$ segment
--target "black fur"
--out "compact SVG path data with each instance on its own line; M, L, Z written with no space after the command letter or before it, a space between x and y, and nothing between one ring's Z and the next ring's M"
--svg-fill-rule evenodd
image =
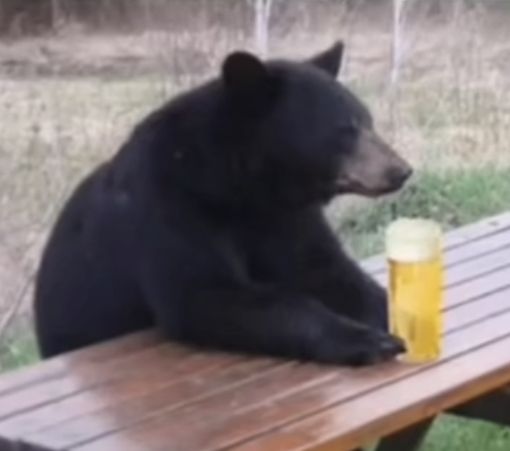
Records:
M356 154L361 128L372 129L371 115L356 97L334 79L340 65L341 47L336 46L309 62L272 61L264 63L248 53L237 52L226 59L220 77L171 101L141 122L114 158L98 168L82 182L65 206L46 247L37 280L35 306L37 333L42 355L48 357L156 324L169 338L204 346L342 364L365 364L387 359L402 351L401 342L387 334L386 293L347 256L323 217L322 206L337 193L347 191L345 183L337 185L338 174L345 172L344 162Z

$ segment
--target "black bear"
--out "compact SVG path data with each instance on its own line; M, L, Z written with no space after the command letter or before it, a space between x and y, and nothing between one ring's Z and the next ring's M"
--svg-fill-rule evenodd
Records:
M196 346L338 364L361 365L389 359L404 350L401 341L387 333L386 293L345 254L325 219L321 208L336 195L348 192L374 197L399 189L411 174L411 167L375 134L371 114L356 96L336 80L344 45L339 41L320 54L303 61L277 60L262 61L248 52L236 51L225 57L220 76L170 101L138 124L116 155L89 175L72 194L55 225L43 254L36 285L35 306L36 330L41 353L45 358L137 330L155 326L169 338Z

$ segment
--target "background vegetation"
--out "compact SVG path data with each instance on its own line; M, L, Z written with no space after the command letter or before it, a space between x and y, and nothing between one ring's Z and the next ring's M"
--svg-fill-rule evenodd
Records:
M61 204L80 177L99 161L112 155L135 122L174 93L190 87L214 73L226 51L243 46L268 55L305 56L330 44L333 39L344 38L348 48L340 79L361 95L373 110L380 130L418 169L413 182L398 195L373 202L354 197L341 199L328 208L332 222L359 258L381 250L381 232L394 215L421 215L436 218L448 229L510 208L510 27L510 2L503 0L99 0L0 0L0 371L25 364L37 359L31 327L30 305L33 276L44 240ZM510 449L508 430L450 418L436 425L423 450L501 451Z

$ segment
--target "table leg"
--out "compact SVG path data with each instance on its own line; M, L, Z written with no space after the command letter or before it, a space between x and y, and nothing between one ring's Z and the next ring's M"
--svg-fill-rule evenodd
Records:
M510 426L510 386L497 390L449 410L448 413L464 417L471 419L482 420L499 424L505 426Z
M375 449L377 451L413 451L418 449L431 426L435 418L431 418L411 426L381 439L381 440Z

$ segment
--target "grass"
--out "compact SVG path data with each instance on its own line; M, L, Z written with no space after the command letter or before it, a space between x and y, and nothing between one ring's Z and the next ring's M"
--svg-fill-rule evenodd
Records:
M23 330L16 333L12 333L0 343L0 372L20 368L35 362L39 359L35 338L31 332L27 332L26 326Z
M510 428L506 428L480 421L462 419L451 415L441 415L434 423L420 448L420 451L507 451L510 447ZM373 451L374 447L372 446L369 451Z
M420 451L506 451L510 448L510 428L505 428L484 422L462 419L451 416L444 415L435 423L430 433L427 437Z

